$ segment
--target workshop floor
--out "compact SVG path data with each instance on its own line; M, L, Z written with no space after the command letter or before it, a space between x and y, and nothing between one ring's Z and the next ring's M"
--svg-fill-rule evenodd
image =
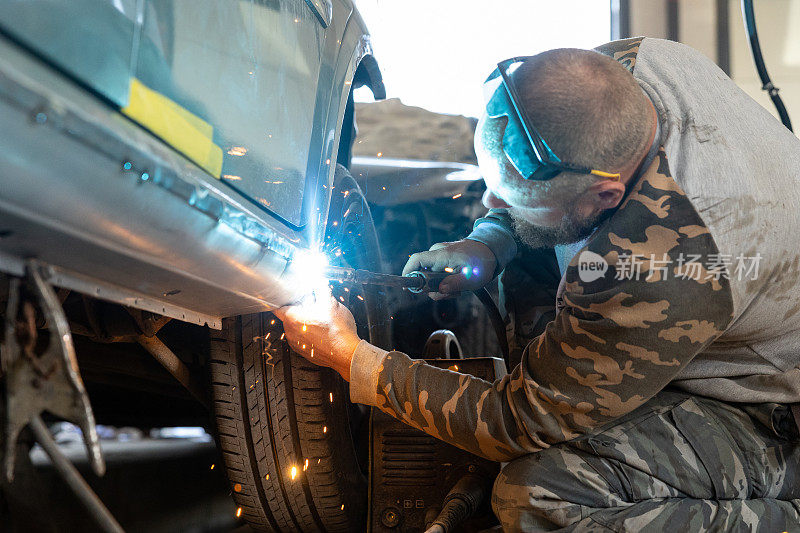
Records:
M145 439L128 442L102 442L108 472L100 480L89 472L85 454L80 443L71 443L60 448L76 465L96 492L128 533L173 533L177 531L184 533L250 533L249 528L242 528L235 516L236 511L214 442L183 439ZM19 481L12 485L13 500L9 500L12 524L22 515L26 523L11 527L9 533L59 532L68 533L98 530L77 500L57 475L43 452L35 447L31 455L37 480L35 487L30 488Z

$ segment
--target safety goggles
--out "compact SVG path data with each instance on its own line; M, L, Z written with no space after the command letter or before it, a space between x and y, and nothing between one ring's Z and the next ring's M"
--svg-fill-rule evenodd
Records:
M569 172L594 175L615 180L620 180L620 174L606 172L575 164L561 161L553 152L539 133L533 126L521 103L521 99L511 79L512 73L526 60L533 56L521 56L507 59L501 62L484 83L484 93L487 115L495 119L505 115L508 119L502 140L504 152L515 168L526 179L540 181L550 180L561 172Z

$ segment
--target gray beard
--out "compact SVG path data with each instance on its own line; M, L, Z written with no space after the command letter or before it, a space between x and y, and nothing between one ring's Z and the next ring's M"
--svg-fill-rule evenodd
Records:
M600 224L612 214L610 209L596 216L581 220L577 219L569 213L564 216L559 225L552 227L546 227L532 224L515 216L513 211L509 211L514 231L523 243L532 248L551 248L557 245L571 244L582 240L589 236Z

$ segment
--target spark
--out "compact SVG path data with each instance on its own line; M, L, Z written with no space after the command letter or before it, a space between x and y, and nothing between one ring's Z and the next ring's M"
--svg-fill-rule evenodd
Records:
M234 486L234 491L238 493L241 492L242 488L241 484L237 483Z
M238 507L236 511L236 515L234 515L238 518L241 517L242 512L242 508L240 507Z
M313 345L311 348L310 357L313 358L314 356L314 350Z
M221 176L225 179L234 181L238 181L242 180L241 176L233 175L226 174L226 175Z
M306 344L302 344L302 349L305 350L306 348Z
M458 365L453 365L449 367L448 366L448 370L459 371Z
M332 226L336 226L338 225L338 221L333 221Z
M273 318L270 323L272 325L276 324L275 323L275 321Z
M309 465L309 460L307 459L305 459L303 470L304 471L306 471Z
M350 191L346 190L343 192L343 196L346 197L348 196L349 192Z
M330 161L332 160L328 159L326 160L326 164L330 165L329 164L332 162Z
M446 267L445 266L444 271L448 273L451 273L455 270L451 267Z
M364 301L364 299L361 295L357 295L357 298L362 301Z
M285 333L282 333L280 339L281 340L283 340L285 337Z
M270 475L268 474L266 474L265 479L265 480L269 480L270 479Z
M377 157L380 157L378 158L382 157L383 153L382 152L378 152L377 155Z
M212 463L210 467L210 470L214 470L215 466L216 465Z
M343 503L340 508L343 512L345 506Z
M451 198L453 199L457 199L461 197L462 195L462 193L459 193L455 195Z
M327 426L324 426L323 429L323 433L326 434L327 432Z
M382 190L384 190L385 192L386 188L385 185L384 187L383 185Z
M264 338L264 340L268 340L271 334L272 333L267 333L267 334Z
M347 292L349 292L349 288L345 287L344 290Z
M302 329L303 332L306 332L307 330L307 325L305 324L303 324Z
M322 459L318 459L317 462L317 464L320 464L321 460Z
M333 403L333 395L332 393L333 392L329 393L329 399L330 403Z
M297 468L296 466L292 466L290 472L290 476L291 480L294 480L296 478L297 474Z
M229 149L227 153L230 155L235 156L244 156L247 152L247 148L238 146L234 146Z

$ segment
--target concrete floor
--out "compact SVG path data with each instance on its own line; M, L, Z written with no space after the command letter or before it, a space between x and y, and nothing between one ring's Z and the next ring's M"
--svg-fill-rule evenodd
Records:
M236 508L231 497L219 455L213 443L178 439L145 439L139 441L102 443L108 473L100 479L89 472L84 450L78 443L61 446L128 533L172 533L178 531L182 533L251 533L235 516ZM0 516L0 531L35 533L41 532L76 533L96 531L96 527L80 504L58 476L42 451L35 447L31 455L36 481L32 483L31 476L20 476L6 493L10 516Z

